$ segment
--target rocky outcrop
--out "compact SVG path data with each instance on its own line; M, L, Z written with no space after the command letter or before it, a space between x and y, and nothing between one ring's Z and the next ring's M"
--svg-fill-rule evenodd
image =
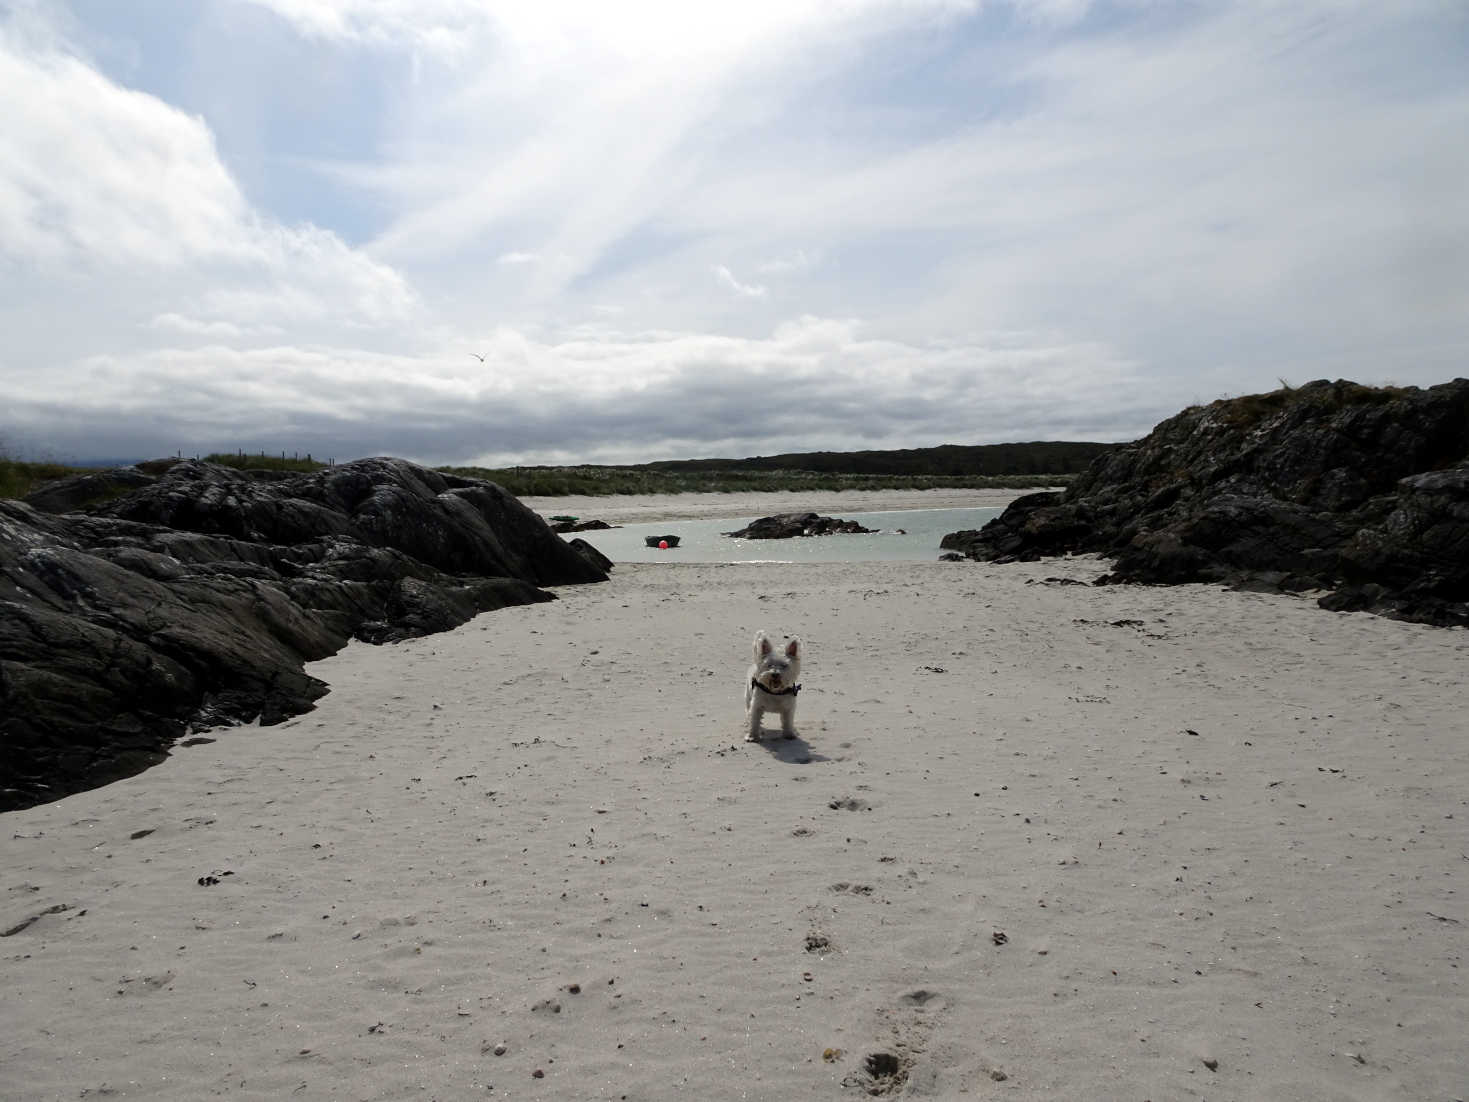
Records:
M594 568L604 573L610 573L614 566L613 562L604 554L594 546L584 539L578 537L568 541L569 545L579 554L583 556Z
M572 533L584 531L607 530L617 527L598 519L585 520L552 520L550 526L553 531L559 533Z
M781 539L843 533L869 533L873 531L853 521L821 516L814 512L783 514L757 519L745 528L725 535L735 538L758 539Z
M1074 552L1098 552L1115 560L1108 581L1159 583L1210 581L1251 588L1289 591L1330 590L1320 601L1327 608L1366 610L1432 624L1469 624L1469 379L1427 388L1379 388L1325 381L1190 408L1157 426L1146 438L1099 458L1062 493L1027 495L982 529L946 535L942 545L974 559L1003 562Z
M327 687L304 672L303 664L331 655L352 638L378 644L449 629L484 611L554 598L540 586L604 580L606 571L551 532L540 518L493 483L444 475L398 459L368 459L290 478L262 480L232 469L186 459L52 483L23 502L0 501L0 811L26 806L130 775L164 758L171 743L191 728L254 721L271 724L310 708Z

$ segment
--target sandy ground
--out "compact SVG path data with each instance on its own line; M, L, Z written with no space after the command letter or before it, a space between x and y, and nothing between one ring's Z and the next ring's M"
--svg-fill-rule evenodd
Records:
M1001 507L1030 490L979 489L935 490L919 491L889 490L799 493L696 493L669 495L617 495L599 496L523 497L521 501L544 517L569 514L582 520L599 519L611 524L765 516L794 511L814 511L827 515L911 509L968 508Z
M0 844L0 1064L4 1098L832 1099L868 1096L998 1099L1443 1100L1468 1097L1469 761L1466 633L1325 612L1306 600L1212 590L1081 586L1102 564L1073 559L1007 567L936 563L785 566L654 564L619 567L610 583L559 589L560 601L485 615L454 632L384 648L355 645L313 669L334 687L314 712L275 728L220 731L138 778L5 817ZM742 684L755 629L801 634L807 649L796 741L742 742Z

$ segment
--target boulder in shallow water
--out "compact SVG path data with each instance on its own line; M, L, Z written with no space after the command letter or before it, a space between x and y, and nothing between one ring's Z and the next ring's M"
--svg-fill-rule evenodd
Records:
M781 514L757 519L744 529L724 534L734 538L759 539L781 539L843 533L869 533L873 531L853 521L821 516L814 512Z

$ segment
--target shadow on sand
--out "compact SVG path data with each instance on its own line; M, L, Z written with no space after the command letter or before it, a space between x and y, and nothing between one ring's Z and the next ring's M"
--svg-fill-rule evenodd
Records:
M775 758L788 764L809 764L814 762L831 760L813 751L807 742L798 736L788 739L777 733L765 732L757 745L761 746Z

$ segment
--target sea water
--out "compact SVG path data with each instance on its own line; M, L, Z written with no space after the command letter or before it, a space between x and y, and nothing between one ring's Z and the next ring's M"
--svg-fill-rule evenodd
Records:
M869 534L835 534L785 539L735 539L723 533L744 529L756 516L631 524L620 528L566 534L568 539L580 536L614 562L831 562L934 561L941 555L940 540L950 532L979 528L1002 512L1001 508L951 508L858 513L834 512L829 514L875 530ZM678 535L679 547L663 550L646 546L646 536Z

